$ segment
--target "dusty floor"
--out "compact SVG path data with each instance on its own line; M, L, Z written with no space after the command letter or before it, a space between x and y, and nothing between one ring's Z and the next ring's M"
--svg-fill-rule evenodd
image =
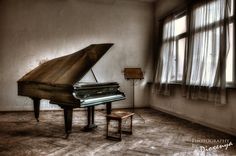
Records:
M134 126L133 135L123 135L123 139L121 142L106 140L105 137L105 119L103 111L96 111L96 121L98 128L92 132L84 132L80 130L86 124L86 115L84 111L74 111L73 124L73 131L67 140L65 137L64 132L63 111L46 112L41 112L40 117L40 121L38 124L35 120L32 112L0 113L0 156L11 155L11 156L42 155L79 155L83 156L90 155L125 155L129 156L132 155L136 156L143 155L180 155L178 156L191 155L202 156L209 155L225 155L229 156L236 155L236 138L199 125L167 115L151 109L139 109L135 111L140 115L135 115L133 125Z

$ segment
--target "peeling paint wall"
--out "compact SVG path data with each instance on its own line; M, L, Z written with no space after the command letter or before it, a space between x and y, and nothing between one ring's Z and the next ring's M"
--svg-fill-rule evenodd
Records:
M159 96L154 93L150 94L150 103L151 107L174 115L191 121L199 123L203 125L217 129L231 134L236 135L236 107L235 103L236 99L236 93L235 89L228 90L228 104L224 106L216 106L213 104L208 102L196 100L189 100L181 96L181 88L177 87L175 91L175 95L168 97ZM169 12L175 8L187 3L190 0L159 0L156 6L156 10L155 14L156 18L155 24L157 29L159 27L158 18L165 16Z
M3 0L0 1L0 99L0 111L25 110L32 110L32 102L29 98L17 96L17 85L16 81L28 72L47 60L75 52L93 43L98 43L111 42L115 44L95 66L93 69L99 82L113 81L120 82L121 90L125 92L127 96L127 100L119 102L115 102L114 107L132 107L132 86L130 81L124 80L122 71L124 67L141 67L145 72L145 79L138 82L135 90L136 94L135 102L137 107L148 106L146 81L149 81L150 70L151 68L148 63L152 49L154 17L154 7L152 3L147 3L121 0L117 1L103 0L91 0L87 1L77 0ZM55 106L50 104L46 100L42 100L42 109L59 109ZM94 82L93 76L89 72L82 81L90 81Z

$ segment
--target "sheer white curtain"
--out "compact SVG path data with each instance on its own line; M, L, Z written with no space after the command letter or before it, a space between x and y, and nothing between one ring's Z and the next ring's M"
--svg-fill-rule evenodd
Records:
M217 103L226 104L226 61L229 49L229 26L230 4L231 4L230 0L204 0L193 6L190 16L190 34L189 38L187 63L186 68L185 79L184 83L186 88L185 93L188 98L197 99L203 99L216 102Z
M175 31L175 24L174 17L170 17L164 21L163 25L163 29L162 44L159 56L157 67L157 71L155 77L155 82L157 85L156 87L159 94L168 95L170 94L170 90L169 87L170 82L178 78L177 77L176 71L177 72L176 68L177 70L176 56L177 58L176 51Z

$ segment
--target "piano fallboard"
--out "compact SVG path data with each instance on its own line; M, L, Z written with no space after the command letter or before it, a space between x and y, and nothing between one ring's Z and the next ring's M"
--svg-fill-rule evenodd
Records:
M80 107L86 107L98 105L103 104L110 102L121 101L119 100L124 100L125 98L124 94L119 93L121 94L107 95L101 96L88 98L86 99L81 99Z
M78 100L80 101L80 107L86 107L94 105L98 105L103 104L109 102L117 101L125 99L125 97L124 93L120 92L119 89L120 85L116 82L97 83L89 83L79 82L74 85L74 87L73 96Z

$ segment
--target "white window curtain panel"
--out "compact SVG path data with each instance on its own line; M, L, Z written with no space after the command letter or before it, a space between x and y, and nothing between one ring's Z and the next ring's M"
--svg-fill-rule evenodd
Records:
M191 10L189 15L190 21L188 51L186 59L185 71L183 79L184 87L184 93L187 98L194 99L202 99L212 101L217 104L226 104L226 62L227 56L229 49L229 18L231 6L231 0L202 0L194 5Z
M176 75L176 60L176 50L175 31L175 24L174 17L170 17L164 21L163 24L163 33L161 32L163 34L162 38L162 42L161 49L159 55L158 61L156 69L157 69L155 76L155 90L156 88L158 94L166 95L170 95L170 85L171 81L173 81L177 79Z

